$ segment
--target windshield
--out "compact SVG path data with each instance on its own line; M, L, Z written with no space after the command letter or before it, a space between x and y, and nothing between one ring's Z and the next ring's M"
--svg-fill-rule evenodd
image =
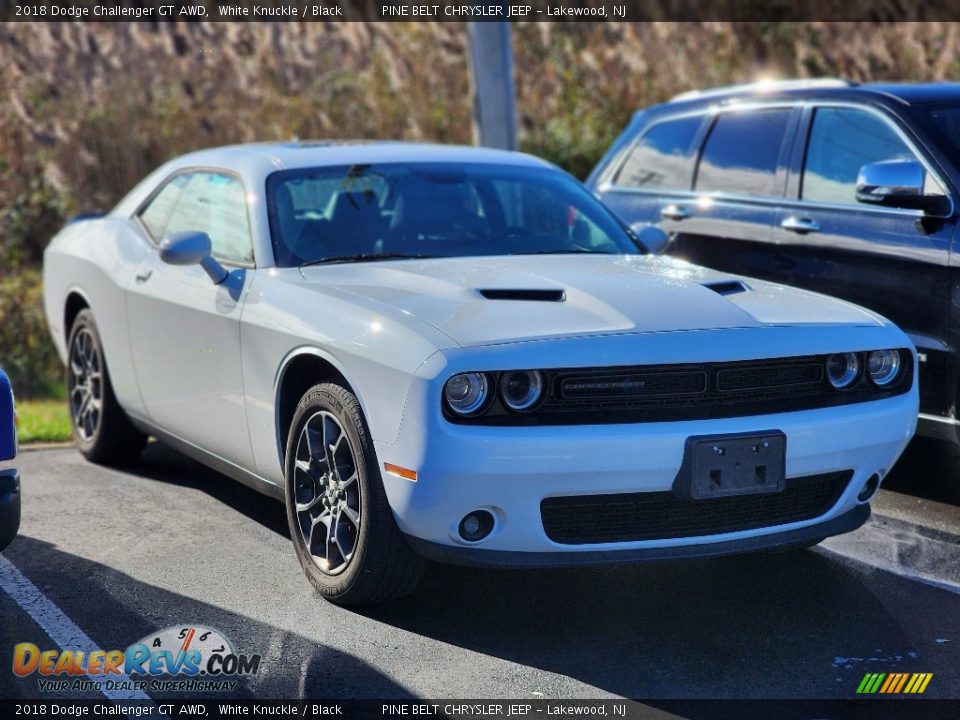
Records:
M557 170L483 164L413 163L314 168L273 173L267 180L268 209L276 261L279 266L416 257L459 257L517 254L584 253L636 254L642 252L623 225L576 181Z

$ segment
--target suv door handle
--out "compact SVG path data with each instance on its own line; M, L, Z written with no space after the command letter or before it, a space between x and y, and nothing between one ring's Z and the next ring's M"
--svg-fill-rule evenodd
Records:
M661 217L668 220L681 221L690 217L691 215L690 211L686 208L675 204L671 204L662 208L660 212Z
M820 228L819 224L810 218L800 218L792 216L787 218L781 223L781 227L786 230L800 234L814 233L819 232Z

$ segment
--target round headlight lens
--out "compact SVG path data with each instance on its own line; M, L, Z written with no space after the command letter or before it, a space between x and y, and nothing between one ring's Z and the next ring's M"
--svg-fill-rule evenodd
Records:
M901 359L898 350L881 350L872 352L868 355L867 367L868 373L873 383L880 387L889 385L898 377L901 366Z
M463 416L468 416L476 413L485 405L489 394L489 389L486 377L481 373L472 372L455 375L448 380L444 388L444 397L449 408L456 413Z
M543 391L543 381L542 374L537 371L511 371L503 374L500 384L502 398L505 405L513 411L521 412L531 409L539 400Z
M857 354L853 353L844 353L831 355L827 358L826 367L827 376L829 381L834 388L842 390L847 389L855 383L859 376L860 364Z

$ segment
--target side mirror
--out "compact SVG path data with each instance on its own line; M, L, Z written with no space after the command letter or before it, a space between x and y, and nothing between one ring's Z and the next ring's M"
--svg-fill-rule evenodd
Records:
M220 284L229 276L226 270L212 255L212 243L207 233L196 231L187 231L172 234L164 238L160 245L160 257L163 262L173 265L187 265L200 264L204 270L215 284Z
M892 207L920 209L938 212L946 209L946 197L933 183L928 191L927 172L923 165L915 160L891 160L867 164L860 169L856 185L856 198L860 202Z
M668 234L657 226L643 223L636 223L631 226L631 229L642 244L651 254L659 254L666 248L670 241Z

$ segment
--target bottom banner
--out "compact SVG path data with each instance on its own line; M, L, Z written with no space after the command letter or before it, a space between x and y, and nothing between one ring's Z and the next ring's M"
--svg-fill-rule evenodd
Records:
M248 717L281 718L381 718L388 720L411 718L433 718L437 720L522 720L546 718L557 720L580 717L637 720L743 720L748 719L791 720L863 718L921 718L932 720L960 718L960 700L839 700L835 701L713 700L464 700L282 700L178 701L0 700L0 718L26 717L43 718L227 718Z

